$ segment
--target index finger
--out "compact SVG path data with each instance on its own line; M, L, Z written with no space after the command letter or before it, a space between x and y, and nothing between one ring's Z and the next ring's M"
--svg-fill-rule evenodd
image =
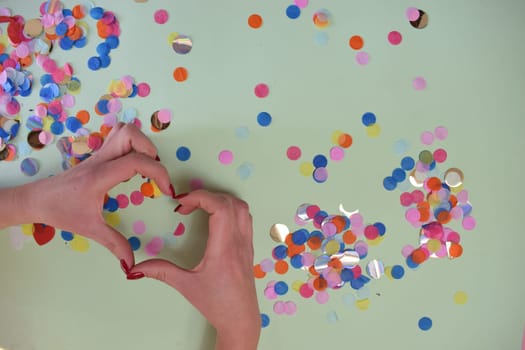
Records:
M200 189L191 192L178 200L182 206L178 212L182 214L188 214L199 208L202 209L211 215L221 210L232 207L234 199L230 196L225 194L211 192Z

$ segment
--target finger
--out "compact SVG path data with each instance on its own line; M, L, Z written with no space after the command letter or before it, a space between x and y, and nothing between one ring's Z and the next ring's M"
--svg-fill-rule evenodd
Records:
M127 266L134 266L134 255L131 246L126 238L122 234L111 227L104 223L100 225L95 227L96 232L91 232L89 236L98 243L102 245L108 249L119 261L124 260L127 264Z
M235 205L236 203L237 211L236 209L237 216L237 222L242 234L247 235L251 240L253 236L253 220L249 209L249 205L245 202L237 198Z
M178 290L183 294L187 291L188 288L192 289L192 283L189 283L188 277L193 273L180 267L170 262L162 259L151 259L142 262L134 266L130 271L130 273L143 273L146 277L158 280L167 284Z
M98 161L101 162L118 158L132 151L135 151L139 153L145 154L154 159L157 157L157 150L152 141L133 124L129 123L127 124L120 124L113 128L104 145L97 154Z
M148 156L137 152L132 152L122 157L100 164L97 170L98 183L106 191L138 174L153 179L163 193L167 195L171 196L170 183L168 171L161 163L156 161Z
M233 198L226 194L210 192L205 190L196 190L189 193L184 197L181 198L177 201L182 205L178 211L180 214L188 214L197 209L202 209L211 215L220 211L233 207Z

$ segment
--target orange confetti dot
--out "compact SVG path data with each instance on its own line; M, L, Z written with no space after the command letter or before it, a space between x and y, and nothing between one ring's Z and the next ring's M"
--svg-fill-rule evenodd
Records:
M308 239L307 243L310 249L312 250L316 250L320 249L322 245L322 241L320 237L314 236L312 236L312 237Z
M186 68L182 67L178 67L174 70L173 75L174 79L178 82L183 82L187 80L188 76L188 72Z
M256 29L260 28L262 26L263 22L263 20L261 16L257 14L253 14L249 16L248 20L248 24L251 28Z
M81 5L77 5L73 7L72 12L73 17L77 19L81 19L84 18L85 14L84 7Z
M146 182L142 184L140 190L142 194L146 197L153 197L154 193L154 189L153 185L150 182Z
M326 280L322 277L318 277L314 279L313 284L314 289L318 291L322 291L326 289L328 286L328 284Z
M459 257L462 255L463 251L463 249L461 245L457 243L452 243L449 248L449 253L450 257L455 258Z
M349 148L352 144L353 143L353 139L352 136L346 133L344 133L340 135L338 139L338 143L341 147L345 148Z
M356 241L357 237L356 236L351 230L348 230L344 232L343 236L343 240L345 244L352 244Z
M436 218L438 222L442 224L446 224L451 221L452 218L449 211L443 210L439 212Z
M291 257L299 254L305 251L305 246L303 245L296 245L294 244L288 247L288 256Z
M274 268L276 273L281 274L281 275L286 273L288 271L289 267L288 263L286 261L282 260L278 260L275 264Z
M255 278L261 279L265 277L266 275L266 274L262 269L261 265L260 264L256 264L253 269L253 273Z
M336 227L336 232L338 233L342 232L346 225L346 223L345 219L341 216L335 216L332 221L332 222Z
M452 208L456 207L456 206L458 202L458 200L456 196L454 195L450 195L449 199L449 203L450 203Z
M311 267L310 265L309 272L312 276L317 276L320 274L315 270L315 266L313 264Z
M350 47L355 50L359 50L363 48L364 44L364 41L362 37L358 35L355 35L350 38L349 43Z
M79 110L76 115L76 118L84 125L88 123L90 119L90 113L86 110Z
M423 250L418 248L419 249L415 249L412 253L412 260L415 262L413 263L420 264L422 263L428 258Z
M339 271L340 270L344 267L343 266L340 260L336 258L332 258L329 262L328 265L332 267L334 269Z
M435 191L439 191L439 189L441 189L442 184L440 179L436 177L432 177L427 180L427 185L430 190Z
M22 67L30 67L33 62L32 57L29 55L19 60Z
M108 136L112 129L112 127L106 124L102 124L100 127L100 133L104 138Z

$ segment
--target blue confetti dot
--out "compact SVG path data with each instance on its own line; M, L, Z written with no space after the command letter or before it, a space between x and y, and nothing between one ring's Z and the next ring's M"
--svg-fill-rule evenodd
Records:
M68 27L66 23L62 22L55 26L55 33L59 36L63 36L67 33L68 29Z
M106 55L101 55L99 58L101 62L101 68L106 68L110 65L111 61L111 60L110 56Z
M96 51L100 56L107 55L110 53L111 49L108 43L104 42L101 43L96 46Z
M64 131L64 127L63 123L56 121L52 123L50 127L50 131L55 135L61 135Z
M405 272L403 267L399 265L394 265L391 270L391 274L394 279L401 279L404 275Z
M395 168L392 173L392 177L395 181L399 183L404 181L406 178L406 174L404 170L400 168Z
M87 44L87 38L84 36L74 42L74 47L78 48L82 48L86 46Z
M401 168L406 171L409 171L413 169L415 165L415 161L412 157L406 156L401 161Z
M326 167L328 163L328 159L323 155L316 155L313 159L313 164L315 168L322 168Z
M364 126L370 126L376 123L376 117L374 113L370 112L367 112L363 114L362 118L362 122Z
M177 149L176 154L177 159L181 161L185 161L189 160L191 156L191 152L190 149L184 146L182 146Z
M63 16L65 17L69 16L73 16L72 10L68 9L63 9L62 12Z
M409 268L414 269L418 267L420 265L416 263L415 263L412 258L413 257L409 256L406 259L406 263Z
M257 118L257 122L258 122L260 126L266 127L270 125L272 121L272 118L270 114L266 112L262 112L258 114Z
M383 181L383 185L386 190L390 191L394 190L397 186L397 182L393 177L387 176L389 177L385 177Z
M273 248L272 255L276 260L282 260L286 258L288 253L288 248L284 245L279 245Z
M28 176L34 176L39 170L39 166L36 159L30 158L25 158L20 165L21 172Z
M296 254L298 255L295 255L290 258L290 262L293 267L297 269L302 268L303 266L303 262L302 257L300 254Z
M111 35L106 38L106 42L109 46L112 49L116 49L119 45L119 39L117 36Z
M317 45L322 46L326 45L328 43L329 39L328 34L325 32L319 31L315 33L314 40Z
M82 123L75 117L68 117L66 120L66 128L72 132L72 133L76 133L75 132L82 127Z
M285 295L288 291L288 286L285 281L280 281L276 283L275 282L274 289L276 294L279 295Z
M401 155L407 152L410 146L408 142L408 141L401 139L403 140L398 140L394 145L394 152L399 155Z
M128 241L130 245L132 250L135 251L139 249L141 245L141 242L139 238L134 236L129 238L128 237Z
M248 128L243 126L236 128L235 133L236 137L239 139L246 139L248 138L250 133Z
M138 91L138 89L136 85L134 83L132 86L132 91L129 97L129 98L133 98L137 95Z
M350 286L355 290L357 290L363 287L364 285L364 284L361 280L357 279L352 279L350 282Z
M298 245L302 245L307 242L308 236L308 231L305 229L299 229L292 234L292 240L294 244Z
M74 234L70 232L66 231L61 231L61 236L64 241L69 241L73 240L74 236Z
M301 13L301 11L299 7L295 5L291 5L287 7L286 11L286 15L291 19L295 19L299 17Z
M253 172L254 170L254 165L248 162L243 162L237 169L237 174L241 180L245 180L249 178Z
M100 113L105 114L109 113L108 105L109 101L110 100L102 99L97 102L97 108Z
M421 330L426 331L432 328L432 320L428 317L423 317L418 321L418 325Z
M90 11L90 15L93 19L98 20L102 18L104 13L104 9L100 7L93 7Z
M102 63L99 57L94 56L88 59L88 68L92 70L96 70L100 69Z
M264 328L268 327L268 326L270 323L270 319L268 315L263 313L261 313L261 327Z
M351 269L346 269L346 268L341 271L340 276L342 281L348 282L354 279L354 275Z
M386 227L383 223L379 222L377 222L373 224L378 230L380 236L383 236L386 232Z
M110 197L107 201L104 206L104 209L110 212L114 212L118 210L119 207L118 202L115 198Z

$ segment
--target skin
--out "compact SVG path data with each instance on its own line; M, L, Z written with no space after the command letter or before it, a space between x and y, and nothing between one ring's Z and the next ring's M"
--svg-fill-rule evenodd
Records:
M120 262L129 280L148 277L164 282L177 290L204 315L217 331L216 350L256 349L260 334L260 317L252 269L253 264L252 221L248 205L243 201L231 195L200 190L176 197L180 204L176 209L180 214L187 215L198 209L204 210L210 214L208 243L204 257L200 264L192 270L185 270L169 262L157 259L135 264L133 253L127 240L122 234L106 224L102 215L104 196L112 188L138 174L153 179L164 194L174 196L167 169L158 161L156 146L133 124L118 124L111 132L101 149L89 158L73 168L55 176L17 187L0 189L0 207L9 207L14 210L0 211L0 228L26 223L42 223L85 236L105 246Z

